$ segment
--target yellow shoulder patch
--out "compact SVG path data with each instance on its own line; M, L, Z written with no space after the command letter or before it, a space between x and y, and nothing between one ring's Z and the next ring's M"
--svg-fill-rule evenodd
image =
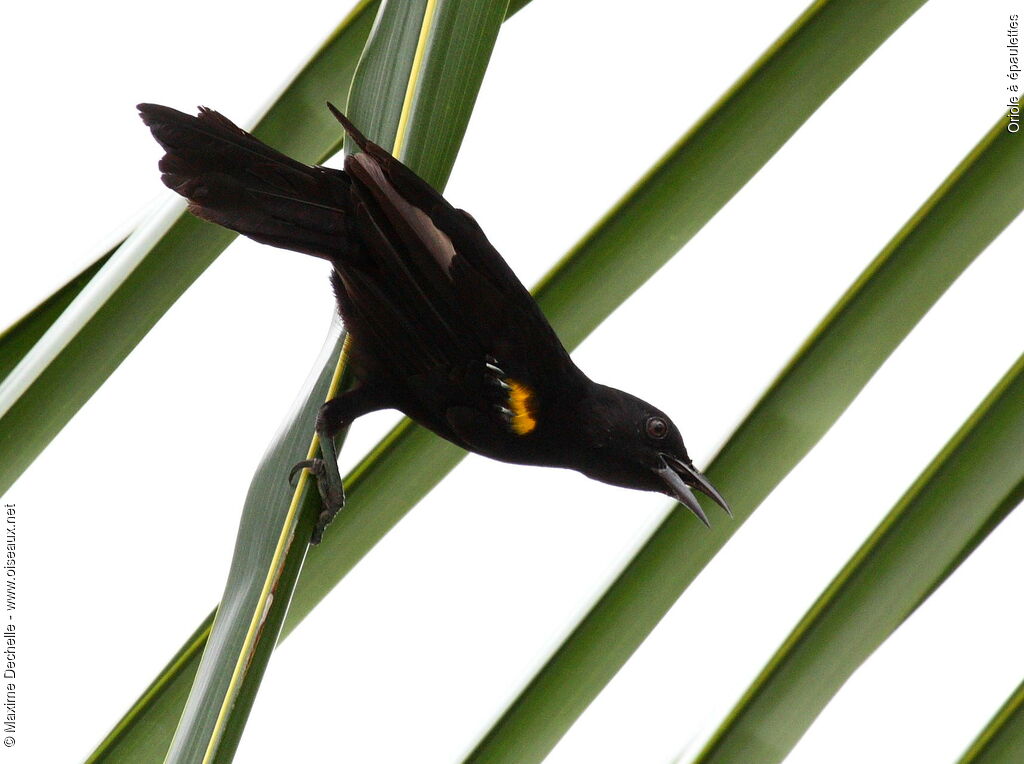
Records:
M509 409L512 413L510 425L513 431L518 435L525 435L531 432L536 426L536 421L534 417L533 392L528 386L508 378L506 382L510 388L508 393Z

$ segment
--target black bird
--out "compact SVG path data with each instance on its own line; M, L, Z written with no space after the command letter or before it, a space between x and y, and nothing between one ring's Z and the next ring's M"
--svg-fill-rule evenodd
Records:
M197 118L162 105L140 104L140 115L166 153L159 164L164 184L188 199L191 213L264 243L328 259L338 310L352 339L350 361L357 382L353 389L322 405L316 422L323 458L300 462L293 471L307 467L316 475L323 503L313 542L345 502L333 439L341 429L363 414L383 408L396 408L431 431L465 449L505 462L569 468L612 485L664 493L685 504L705 525L709 522L691 489L701 491L729 512L725 500L691 462L678 429L662 411L629 394L591 381L573 362L539 307L469 214L456 208L406 166L366 138L333 105L327 105L362 152L345 157L344 171L302 164L265 145L215 111L201 106Z

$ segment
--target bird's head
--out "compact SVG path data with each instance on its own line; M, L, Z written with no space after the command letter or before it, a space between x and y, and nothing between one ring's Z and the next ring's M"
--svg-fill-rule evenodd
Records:
M580 419L586 423L586 441L594 447L587 455L582 471L590 477L611 484L629 488L660 492L678 500L708 526L710 522L692 491L699 491L719 505L731 516L727 502L701 472L693 466L678 429L668 416L654 406L625 392L598 385L593 396L588 400L586 416Z

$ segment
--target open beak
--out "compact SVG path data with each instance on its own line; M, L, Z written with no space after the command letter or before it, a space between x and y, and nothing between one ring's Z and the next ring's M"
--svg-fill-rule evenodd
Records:
M701 472L689 464L667 454L661 454L662 467L655 470L669 489L670 494L689 509L706 525L710 527L709 521L692 489L696 489L711 499L726 511L731 518L732 514L726 501Z

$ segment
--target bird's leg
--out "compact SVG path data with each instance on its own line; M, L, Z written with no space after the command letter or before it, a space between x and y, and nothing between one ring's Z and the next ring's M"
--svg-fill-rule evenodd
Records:
M316 479L321 501L321 508L311 539L312 544L320 544L325 529L345 504L345 494L338 464L335 437L358 416L385 407L373 395L361 388L356 388L326 402L320 407L316 422L316 431L319 441L321 457L304 460L294 465L289 474L289 481L302 469L308 469Z

